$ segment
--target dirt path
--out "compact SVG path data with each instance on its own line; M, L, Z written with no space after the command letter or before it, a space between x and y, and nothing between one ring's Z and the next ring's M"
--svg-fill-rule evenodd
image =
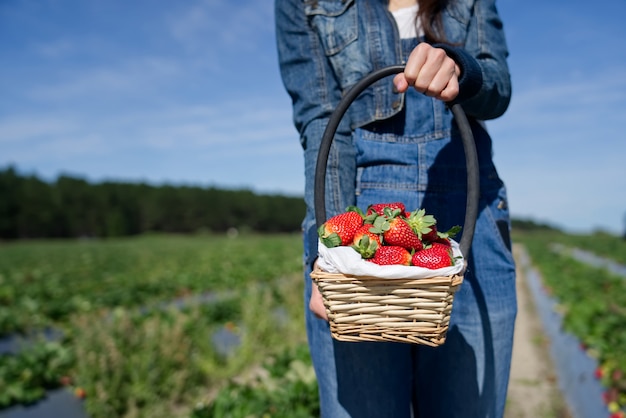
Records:
M518 261L517 275L518 313L516 324L511 373L505 418L570 418L560 393L548 350L548 342L543 334L541 322L536 313L534 304L525 280L524 271L524 266ZM519 248L515 247L514 253L519 261Z

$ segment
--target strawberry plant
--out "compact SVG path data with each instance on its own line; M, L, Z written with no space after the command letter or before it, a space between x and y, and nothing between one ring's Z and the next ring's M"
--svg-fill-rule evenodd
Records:
M95 322L92 314L83 314L73 318L72 325L76 357L73 379L86 391L85 406L91 418L134 415L144 417L162 417L183 416L191 407L226 380L242 373L268 356L304 340L301 324L301 280L292 280L279 286L250 286L240 289L235 299L226 300L217 305L194 305L179 309L172 307L162 310L155 310L146 315L140 311L117 308L109 320ZM239 336L240 344L227 353L219 352L212 343L212 336L223 330ZM289 317L276 317L279 308L285 301Z
M61 331L64 338L54 343L37 344L14 356L0 355L0 409L10 404L36 402L50 389L66 385L77 397L84 398L84 405L92 418L102 416L173 417L188 414L193 405L228 379L259 363L267 356L305 340L302 321L301 239L299 235L245 236L234 238L210 235L192 236L148 236L101 241L41 241L6 243L0 246L0 333L26 333L49 326ZM217 351L213 339L221 333L235 335L239 344L226 353ZM58 347L46 351L42 347Z
M516 234L516 239L526 246L533 262L541 272L547 291L558 300L563 317L564 328L577 337L588 354L596 358L600 366L596 373L596 377L601 380L606 389L604 399L611 412L617 413L626 411L626 354L623 349L626 344L626 279L609 273L607 270L586 265L562 253L551 251L552 235ZM567 240L562 234L559 241Z
M261 370L246 381L230 380L225 387L221 389L215 398L209 402L198 404L191 414L191 418L243 418L255 416L269 416L279 418L305 418L319 416L319 399L316 379L306 345L301 345L293 349L288 349L265 361Z
M591 252L597 255L611 259L620 264L626 265L626 240L622 237L617 236L598 231L590 235L572 234L561 235L559 242L569 247L577 247Z
M246 281L268 281L287 274L300 272L301 266L301 247L298 235L246 236L231 240L225 236L202 235L198 236L149 236L101 241L51 241L17 242L0 246L0 336L66 323L70 316L78 312L93 312L118 306L137 307L187 295L230 288Z
M597 231L590 234L574 234L566 233L556 230L548 230L537 233L514 231L520 239L543 239L548 240L552 243L558 243L570 248L579 248L590 252L598 256L608 258L622 265L626 265L626 240L619 236Z
M20 403L33 403L44 395L46 390L60 387L65 383L70 383L64 381L73 363L73 357L70 351L58 342L36 342L14 355L0 355L0 409Z

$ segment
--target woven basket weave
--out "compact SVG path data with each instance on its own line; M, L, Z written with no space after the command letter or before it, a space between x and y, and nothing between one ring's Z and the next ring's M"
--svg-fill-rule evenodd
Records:
M373 277L359 277L314 270L311 276L320 289L328 317L333 338L343 341L392 341L437 346L444 343L449 324L454 295L463 281L463 276L459 275L419 279L384 279Z
M345 275L336 273L329 273L316 269L311 274L321 293L328 317L333 339L344 341L392 341L437 346L444 343L449 325L454 296L463 282L463 275L413 279L396 279ZM326 167L332 140L342 118L351 103L365 88L384 77L404 71L403 66L392 66L375 71L354 85L344 96L331 116L323 136L318 156L315 177L315 214L318 227L325 221L325 183ZM462 138L467 166L467 201L463 233L460 243L460 250L464 257L468 258L478 210L479 185L477 156L472 131L464 112L457 103L450 106Z

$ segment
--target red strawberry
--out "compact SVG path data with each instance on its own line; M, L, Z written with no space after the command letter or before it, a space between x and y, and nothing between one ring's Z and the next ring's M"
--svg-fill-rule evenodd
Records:
M76 387L74 390L74 394L77 398L82 399L84 399L86 396L86 390L81 387Z
M445 237L439 237L432 243L437 243L443 245L447 247L451 247L451 243L449 238Z
M376 212L379 215L384 215L384 208L389 208L393 211L394 210L398 210L402 214L406 212L405 205L401 202L393 202L389 203L381 203L373 204L369 205L366 212L366 216Z
M364 224L355 233L352 246L356 251L360 253L363 258L367 259L372 257L375 253L379 246L381 246L381 240L379 235L371 231L373 228L372 224Z
M363 225L363 218L362 214L354 210L348 209L348 211L334 216L329 219L318 228L318 234L321 240L327 247L331 248L343 245L348 245L352 244L356 230Z
M383 240L385 245L400 246L410 250L422 250L423 245L417 234L412 229L408 223L403 219L399 217L396 217L391 219L387 219L382 227L383 231Z
M624 376L622 371L619 369L615 369L611 374L611 378L614 382L618 382L622 380L623 376Z
M412 257L412 265L432 269L437 269L454 265L454 260L453 260L450 248L442 244L434 243L430 246L414 253Z
M598 367L594 370L594 374L595 378L600 379L602 379L604 375L604 370L602 367Z
M437 237L433 240L430 242L437 242L450 246L450 238L452 238L456 236L461 230L461 226L456 225L451 228L447 231L443 232L438 231L437 233Z
M375 232L376 231L372 224L364 224L358 228L354 235L353 244L357 244L360 239L367 235L370 240L375 240L380 246L381 242L380 235Z
M619 392L617 388L613 387L603 392L602 396L605 403L610 404L617 401L619 397Z
M422 233L421 238L423 241L430 242L435 242L439 237L438 238L438 233L436 225L429 226L430 230L430 231L423 233L425 232ZM422 230L424 231L427 229L425 228Z
M411 261L411 255L408 250L399 246L395 246L385 245L379 247L374 256L367 260L379 265L410 265Z

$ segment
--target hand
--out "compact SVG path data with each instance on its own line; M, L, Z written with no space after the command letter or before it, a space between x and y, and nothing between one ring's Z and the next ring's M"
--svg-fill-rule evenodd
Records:
M404 72L396 75L394 78L394 84L397 90L402 93L407 91L409 87L413 87L418 91L424 94L446 102L451 101L456 98L459 92L458 78L461 72L459 66L449 57L443 49L432 47L431 45L421 42L412 51L406 64Z
M312 283L312 291L309 303L309 309L319 318L328 321L325 305L324 307L322 296L316 283ZM317 262L314 263L314 268L318 267L317 266Z
M323 303L323 299L318 287L316 283L312 283L312 292L311 297L309 303L309 309L319 318L328 321L327 312L326 314L326 309Z

